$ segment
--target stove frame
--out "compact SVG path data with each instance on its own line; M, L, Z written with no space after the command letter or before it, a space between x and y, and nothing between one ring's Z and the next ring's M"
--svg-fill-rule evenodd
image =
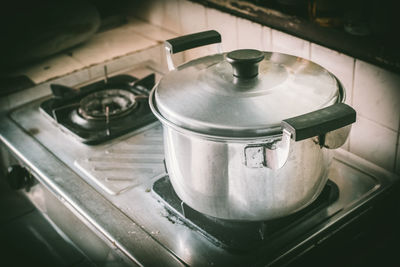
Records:
M39 112L39 106L43 99L30 99L30 102L0 115L0 138L3 148L10 157L10 164L14 163L23 166L34 178L36 182L28 191L20 190L92 259L102 260L93 247L99 248L113 259L119 258L121 265L157 265L161 262L166 266L205 265L287 265L302 259L306 254L324 247L328 243L336 243L335 239L349 227L367 219L378 211L389 201L388 196L398 189L399 177L346 151L340 149L334 152L334 158L328 177L339 186L339 199L317 213L324 218L314 225L309 222L302 222L285 231L279 239L246 252L235 253L213 243L197 231L180 222L179 218L169 215L168 210L151 191L153 184L165 174L163 162L162 137L161 127L158 122L152 123L133 132L96 146L90 146L83 144L51 122ZM107 176L100 173L95 174L78 162L94 157L100 158L108 156L115 159L123 159L117 167L121 169L121 174L130 175L131 171L123 172L134 161L134 167L153 169L153 173L137 174L123 186L110 189L110 185L103 182ZM138 151L151 151L151 153L144 153L146 160L138 160L131 148ZM356 229L352 234L356 236L360 232ZM105 160L98 163L106 166ZM76 84L84 81L77 79Z

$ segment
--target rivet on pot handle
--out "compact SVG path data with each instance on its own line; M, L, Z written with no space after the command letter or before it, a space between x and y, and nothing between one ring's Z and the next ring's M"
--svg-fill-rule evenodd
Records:
M354 109L343 103L339 103L328 107L302 115L281 121L281 125L283 133L281 141L261 145L249 146L245 147L245 165L251 168L258 168L264 166L273 169L279 169L285 164L289 155L290 140L299 141L316 136L320 136L320 145L330 148L336 148L341 146L345 141L350 130L350 125L356 121L356 113ZM262 154L255 155L254 152L262 150ZM327 141L322 141L323 138Z
M182 36L165 41L164 45L165 45L168 68L171 71L175 69L175 67L171 55L177 53L185 51L194 48L211 44L217 43L221 43L221 35L217 31L213 30L208 30L210 31L205 31L201 32ZM218 53L221 53L221 48L222 47L218 46Z

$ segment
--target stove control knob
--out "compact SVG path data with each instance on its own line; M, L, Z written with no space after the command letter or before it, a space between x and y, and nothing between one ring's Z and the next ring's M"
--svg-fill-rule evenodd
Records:
M8 183L12 189L17 190L24 188L25 188L28 192L33 183L33 179L30 173L23 167L19 165L11 165L8 169L7 179Z

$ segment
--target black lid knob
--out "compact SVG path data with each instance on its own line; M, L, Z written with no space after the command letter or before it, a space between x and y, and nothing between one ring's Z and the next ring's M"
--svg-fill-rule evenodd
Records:
M264 53L260 51L252 49L241 49L237 50L227 53L226 60L232 65L233 69L233 75L240 79L248 79L256 77L258 74L258 63L264 59Z

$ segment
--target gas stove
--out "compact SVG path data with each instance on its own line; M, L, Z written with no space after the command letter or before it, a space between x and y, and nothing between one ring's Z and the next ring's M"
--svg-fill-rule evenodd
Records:
M121 266L142 265L158 265L169 266L190 265L199 266L287 265L294 264L312 254L324 255L324 245L351 240L350 235L343 239L338 238L352 226L351 236L358 237L364 230L356 227L384 204L389 194L398 186L398 177L344 150L335 150L333 162L329 170L329 181L318 199L305 209L287 217L265 222L237 222L220 220L202 214L190 208L177 197L170 183L164 164L163 135L161 126L148 111L147 95L154 83L155 75L137 77L137 66L93 81L82 79L79 73L72 74L77 78L67 86L56 83L43 85L44 97L27 99L25 103L1 114L0 140L13 162L26 170L26 175L35 178L21 186L21 191L80 248L92 259L116 262ZM150 74L158 69L152 63L147 62L144 67Z
M105 68L105 79L77 88L72 88L61 84L51 84L50 87L54 96L40 104L40 110L43 111L61 127L68 131L82 142L88 144L97 144L114 138L139 128L156 120L151 111L148 104L148 95L155 82L155 74L150 74L140 80L130 75L122 74L109 78L107 76L107 68Z

